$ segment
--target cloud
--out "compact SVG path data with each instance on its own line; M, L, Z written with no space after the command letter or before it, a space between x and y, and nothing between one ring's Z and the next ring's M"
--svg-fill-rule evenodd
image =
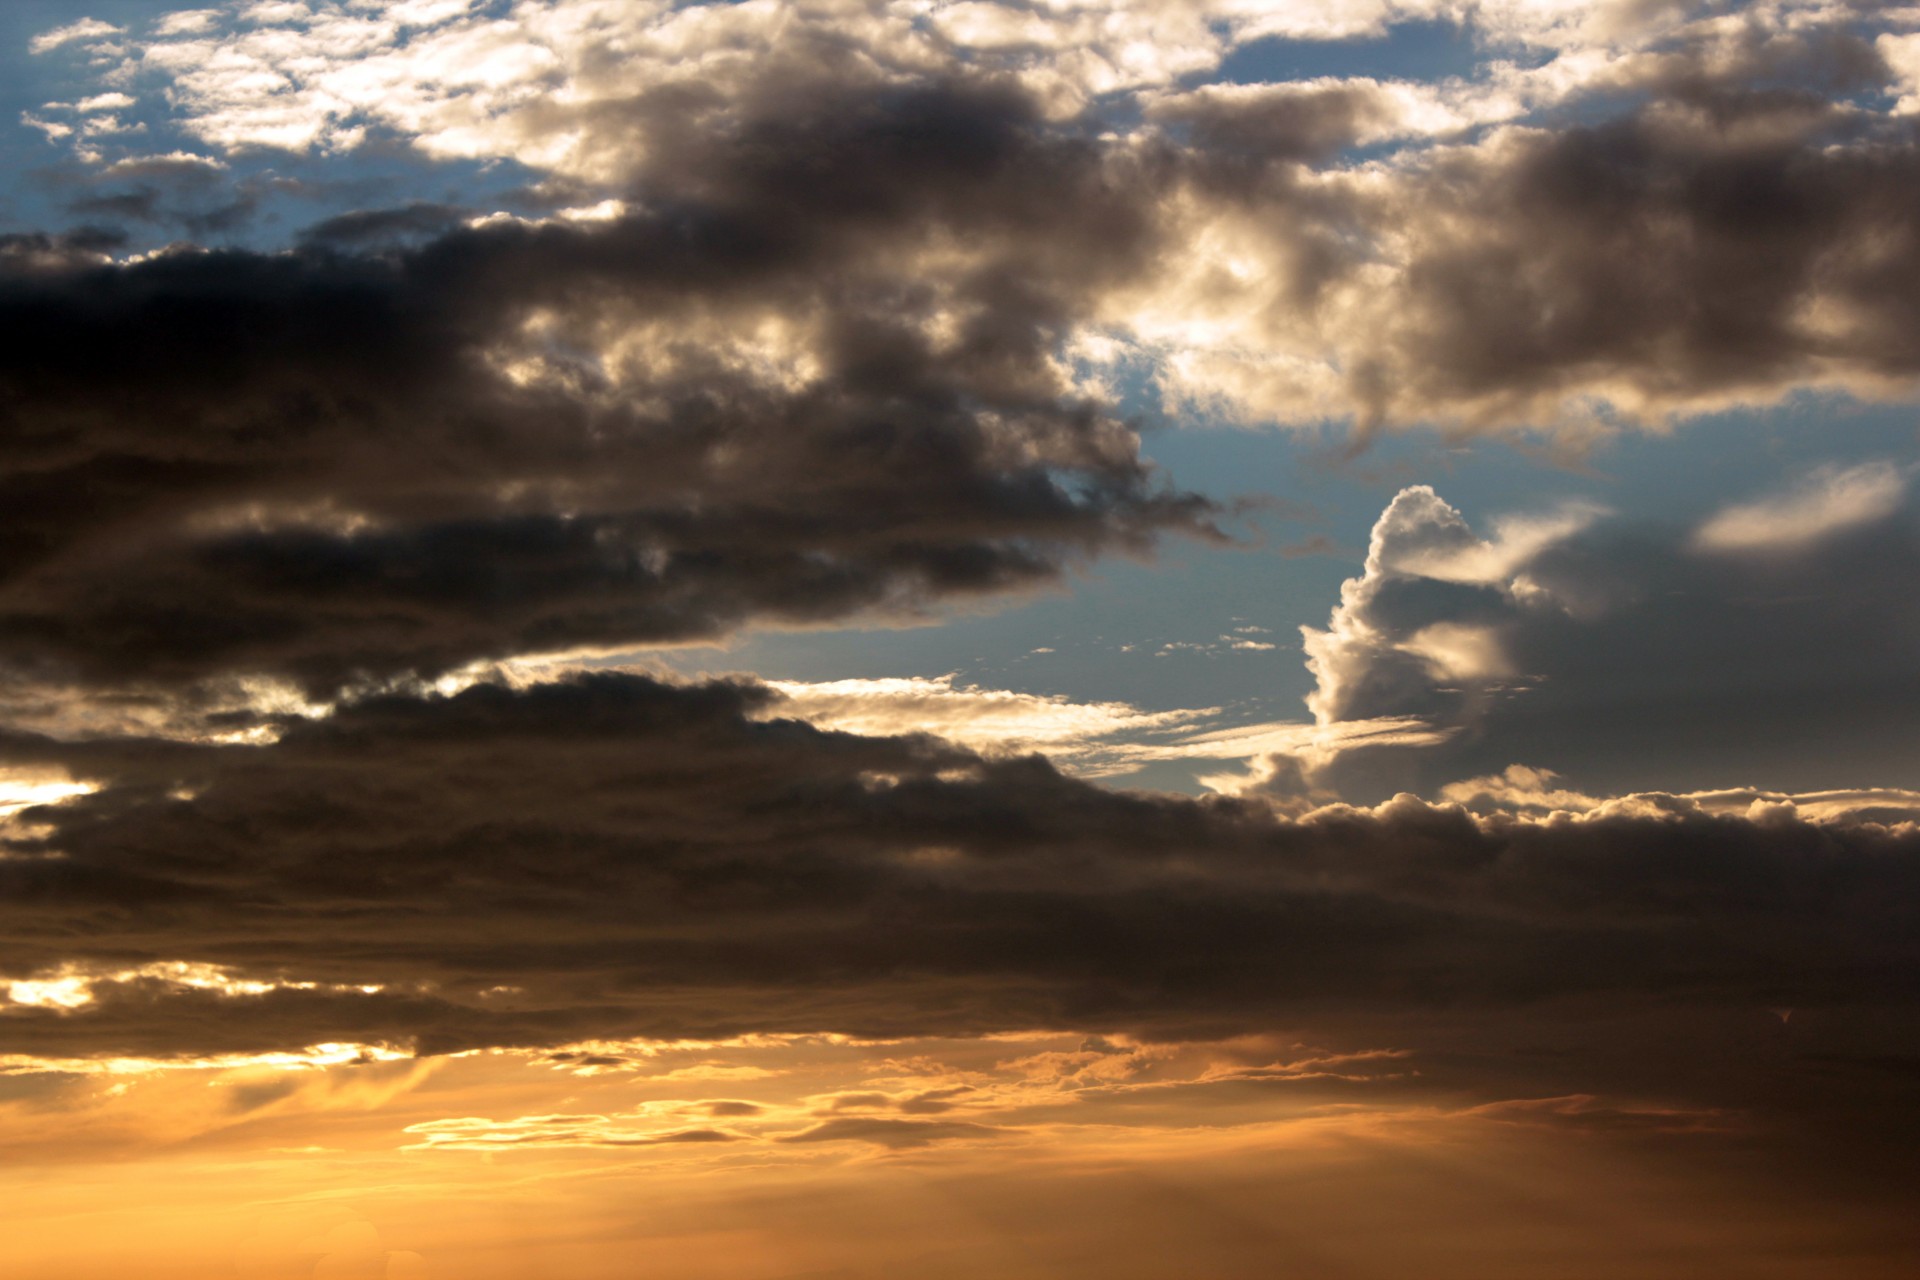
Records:
M1910 396L1916 366L1897 282L1914 274L1910 197L1919 170L1905 130L1863 131L1854 116L1801 100L1733 92L1701 102L1677 92L1623 118L1565 129L1507 127L1482 140L1432 148L1379 170L1302 172L1280 153L1251 158L1193 149L1194 192L1172 207L1192 253L1167 260L1158 278L1107 298L1100 317L1123 353L1151 367L1170 403L1244 421L1355 418L1364 425L1442 422L1480 428L1550 426L1570 434L1775 399L1797 386L1835 387L1865 395Z
M1324 732L1324 749L1313 756L1276 743L1290 762L1217 782L1241 791L1378 799L1402 789L1490 803L1576 808L1575 797L1659 788L1686 791L1756 785L1779 793L1897 781L1912 763L1897 725L1920 704L1920 670L1912 659L1920 621L1902 584L1920 569L1920 543L1901 473L1886 463L1822 469L1784 497L1724 509L1697 531L1603 517L1593 510L1514 524L1484 540L1432 489L1417 485L1398 494L1377 522L1364 572L1346 583L1325 628L1306 628L1306 651L1317 685L1307 700ZM1405 738L1372 743L1341 729L1404 722ZM1736 544L1745 550L1793 550L1793 556L1722 554Z
M583 196L673 206L754 194L802 225L867 226L855 213L928 216L908 199L929 156L975 155L981 121L926 115L929 98L961 91L1019 101L1033 189L1064 193L1013 227L992 215L998 201L944 206L938 249L888 277L901 290L959 247L1027 237L1054 248L1002 264L1001 282L1034 281L1050 296L1043 352L1090 390L1146 374L1167 412L1262 422L1556 431L1574 443L1619 426L1773 401L1807 386L1878 397L1910 397L1920 361L1909 339L1920 157L1908 118L1870 105L1899 79L1904 47L1853 10L1777 4L1764 24L1668 6L1612 5L1590 19L1540 5L1298 7L1140 4L867 6L589 5L564 1L500 11L357 9L224 32L149 40L138 62L203 145L235 156L261 146L336 153L394 137L435 158L513 159ZM1435 85L1352 77L1257 85L1191 84L1252 40L1346 38L1437 19L1465 21L1487 41L1473 75ZM765 343L732 344L734 360L791 360L794 316L784 312ZM1072 231L1084 226L1111 269L1089 275ZM938 124L940 144L887 150L883 140ZM823 100L872 131L821 129ZM576 325L563 350L604 350ZM933 330L956 324L963 307L922 319ZM754 153L756 174L714 160Z
M787 1143L860 1142L896 1150L921 1147L937 1142L973 1139L989 1139L1004 1136L1004 1130L971 1122L910 1120L879 1117L844 1117L826 1120L805 1130L780 1137L779 1141Z
M1589 526L1600 513L1593 507L1573 507L1554 514L1506 521L1492 541L1475 536L1461 515L1425 484L1403 489L1375 522L1362 576L1347 581L1326 629L1303 628L1308 665L1318 684L1306 702L1320 725L1389 717L1434 717L1472 701L1479 692L1502 684L1515 673L1500 630L1508 615L1533 603L1534 594L1514 586L1516 569L1545 548Z
M87 17L67 25L50 30L33 38L27 46L32 54L42 54L76 41L92 41L122 33L123 28L98 19Z
M0 322L20 337L0 357L18 429L0 449L0 490L17 534L0 559L0 671L9 681L143 697L245 677L292 681L312 696L534 652L598 652L717 639L750 627L924 621L951 603L1035 590L1099 554L1148 554L1165 533L1213 536L1214 506L1157 476L1112 406L1117 375L1142 358L1170 408L1216 405L1264 419L1599 426L1825 386L1899 394L1919 368L1906 346L1916 151L1909 134L1807 97L1752 88L1767 77L1869 85L1875 67L1801 32L1721 45L1697 31L1637 73L1646 105L1589 127L1512 127L1365 165L1320 160L1322 111L1344 120L1376 85L1169 100L1138 129L1052 109L1043 94L992 69L1055 37L969 9L973 44L922 63L874 10L870 63L805 26L760 54L753 9L700 6L637 14L640 61L715 51L702 83L613 88L580 118L515 108L511 130L534 130L610 173L595 217L475 217L441 204L362 210L320 224L290 253L172 251L102 262L110 238L12 243L0 283ZM530 8L509 18L370 9L255 30L348 76L399 30L420 27L395 56L449 59L434 91L473 106L465 85L523 86L540 49L569 67L623 67L610 29L523 31ZM1374 680L1490 686L1527 670L1491 622L1442 611L1363 665ZM1471 590L1595 518L1571 509L1455 547L1438 535L1406 573ZM252 206L176 200L161 188L218 175L181 157L127 158L102 170L134 184L85 198L90 217L235 219ZM1367 700L1327 648L1325 699ZM1369 31L1393 16L1355 9L1334 26ZM1386 720L1433 711L1385 691ZM161 43L198 67L197 38ZM307 125L330 118L268 94ZM1557 19L1539 38L1588 39ZM1234 32L1266 28L1230 6ZM1342 704L1321 718L1376 718Z
M626 669L527 677L530 658L715 641L751 628L914 622L1054 584L1099 555L1148 555L1170 534L1216 539L1221 507L1162 478L1121 410L1145 385L1174 414L1284 423L1593 433L1817 389L1912 395L1920 181L1907 47L1856 10L1482 3L1467 16L1481 65L1438 86L1356 77L1240 87L1198 83L1255 39L1350 39L1453 10L1385 4L484 5L413 0L317 9L275 2L161 17L142 39L90 20L39 37L35 52L81 42L106 79L29 121L89 167L71 214L216 232L245 218L260 149L519 162L535 183L513 214L445 198L329 217L276 250L130 249L111 226L0 238L0 507L0 1075L226 1069L220 1117L274 1120L303 1090L268 1072L511 1047L565 1089L767 1088L778 1072L728 1060L745 1041L825 1043L973 1037L992 1068L891 1062L868 1078L794 1081L796 1104L725 1099L434 1118L408 1130L418 1147L633 1149L756 1141L895 1149L1012 1138L1065 1115L1157 1117L1283 1093L1297 1110L1370 1091L1425 1091L1476 1124L1648 1134L1734 1130L1742 1099L1805 1116L1904 1096L1920 943L1920 797L1899 786L1920 696L1919 544L1902 472L1889 463L1827 471L1688 530L1626 522L1574 503L1476 527L1429 488L1399 494L1324 628L1308 631L1313 722L1221 726L1214 715L911 680L669 682ZM1252 760L1204 798L1104 789L1072 775L1164 760ZM1163 647L1260 664L1274 643L1239 629ZM167 122L212 155L131 153L132 130ZM1413 1048L1326 1050L1294 1043L1305 1024ZM399 1265L358 1231L328 1266Z
M756 1036L722 1050L736 1063L777 1063L795 1084L827 1078L847 1083L836 1093L805 1095L767 1085L756 1102L653 1098L619 1110L610 1105L642 1082L570 1080L581 1095L565 1113L496 1118L460 1115L419 1120L408 1129L417 1149L506 1151L528 1148L627 1148L681 1146L678 1158L701 1159L703 1145L718 1142L803 1148L852 1143L901 1151L957 1142L1021 1139L1057 1142L1068 1134L1190 1127L1199 1106L1209 1126L1274 1125L1273 1099L1284 1091L1296 1105L1367 1093L1388 1107L1421 1093L1414 1056L1405 1050L1331 1050L1270 1036L1176 1043L1138 1043L1040 1033L1026 1036L865 1046ZM487 1055L435 1062L438 1094L455 1093L458 1078L484 1073L489 1062L513 1069L521 1055ZM230 1083L229 1094L266 1094L289 1083L326 1078L304 1072L297 1076L246 1075ZM791 1152L782 1159L839 1159L845 1151ZM731 1127L716 1132L699 1122L723 1117ZM921 1049L907 1065L889 1055ZM1006 1058L1010 1043L1023 1052Z
M1833 101L1886 78L1872 47L1815 19L1807 30L1767 32L1707 22L1659 46L1595 59L1547 98L1588 102L1584 125L1514 107L1510 124L1355 162L1327 157L1405 109L1384 84L1356 80L1200 88L1156 103L1188 178L1164 210L1183 248L1151 279L1105 297L1097 322L1116 361L1149 371L1174 409L1247 422L1353 419L1364 427L1429 423L1584 434L1736 405L1772 402L1795 386L1833 386L1865 395L1910 396L1914 367L1894 281L1912 272L1906 190L1915 181L1911 129Z
M1511 765L1500 773L1451 783L1441 789L1440 798L1478 810L1501 810L1505 811L1544 810L1586 811L1596 808L1604 802L1599 798L1553 785L1559 776L1550 770Z
M0 564L1 662L47 679L177 684L241 672L294 677L315 690L414 670L431 675L480 657L707 640L746 625L924 618L943 601L1031 589L1100 552L1146 553L1164 531L1209 535L1210 504L1168 487L1140 457L1132 431L1076 389L1051 357L1059 326L1081 293L1146 250L1145 230L1082 139L1049 136L1017 95L975 87L836 92L811 84L725 138L694 136L672 151L678 198L597 222L493 220L385 254L172 251L117 265L33 266L0 278L0 317L20 336L0 357L20 425L0 457L17 535Z
M109 92L86 98L74 104L74 110L81 112L93 112L123 109L135 105L135 99L123 93L117 92Z
M1271 6L1224 0L1197 4L1129 1L1038 7L980 3L846 6L599 4L586 0L553 0L492 11L465 6L357 5L350 10L263 6L225 21L205 9L163 21L139 47L138 72L158 72L188 131L214 147L347 151L392 134L436 158L514 159L569 176L601 181L625 175L654 139L631 136L636 98L678 99L701 112L721 114L746 85L786 58L833 57L844 75L893 81L934 70L996 76L1017 84L1056 115L1071 114L1104 95L1157 86L1214 69L1233 48L1271 35L1318 41L1381 33L1393 22L1438 12L1438 6Z
M1511 577L1516 568L1546 548L1584 530L1605 514L1605 509L1591 503L1567 502L1548 512L1530 516L1509 516L1495 520L1493 537L1483 540L1472 533L1465 521L1428 487L1416 486L1402 491L1375 525L1369 549L1368 571L1415 576L1445 583L1493 585Z
M931 678L852 679L823 682L769 681L766 685L784 696L767 713L802 719L824 728L867 735L932 734L982 752L1046 752L1053 759L1095 774L1124 768L1154 749L1140 745L1140 738L1162 738L1219 715L1219 708L1150 712L1119 702L1078 703L1059 695L1043 695L954 684L954 676ZM1183 736L1164 749L1171 756L1192 738Z
M122 158L104 167L100 172L104 178L169 178L181 181L205 181L227 167L220 161L182 151L175 151L161 154L135 155Z
M89 784L75 781L61 770L28 768L0 771L0 821L25 808L48 803L55 803L72 796L86 794L91 788Z
M300 233L302 243L349 250L364 247L403 243L414 238L431 238L462 222L470 213L450 205L421 201L393 209L377 209L351 212L326 219Z
M1884 519L1900 508L1906 494L1906 479L1898 467L1886 462L1874 462L1843 468L1828 466L1815 469L1792 492L1726 507L1704 522L1693 534L1693 546L1713 552L1791 551L1860 525Z
M1587 1094L1561 1097L1504 1100L1471 1108L1466 1114L1498 1124L1557 1128L1588 1132L1663 1133L1739 1133L1744 1127L1740 1118L1720 1110L1648 1105L1610 1105Z
M708 1128L661 1130L634 1127L631 1117L588 1114L527 1115L504 1121L467 1117L422 1122L407 1126L405 1131L419 1138L409 1149L500 1151L521 1148L624 1148L736 1142L739 1135Z
M588 0L546 0L499 10L456 4L359 3L348 10L265 4L231 17L202 9L164 18L140 46L137 70L159 74L187 129L215 146L347 151L392 134L436 157L512 158L576 177L604 178L628 172L639 145L618 136L635 98L674 96L720 114L747 83L784 58L836 57L844 74L895 81L932 72L992 76L1020 86L1058 119L1128 94L1154 95L1216 71L1233 52L1261 40L1336 41L1376 38L1403 24L1460 23L1482 39L1488 55L1479 75L1441 87L1359 80L1315 82L1315 87L1386 99L1390 106L1361 114L1420 133L1508 117L1626 74L1620 69L1682 43L1737 44L1741 36L1711 17L1620 2L1582 11L1523 3L1480 4L1466 10L1437 0L1279 5L1233 0L1086 0L1047 6L974 2L846 6L604 5ZM1776 5L1780 27L1819 27L1833 17L1816 4ZM1174 100L1205 101L1206 89Z
M1901 94L1895 110L1904 114L1920 113L1920 34L1898 34L1887 32L1876 37L1876 48L1895 74Z
M69 966L5 984L4 1001L8 1005L56 1009L78 1009L115 996L103 994L103 989L120 988L157 994L170 991L209 991L225 996L256 996L282 990L325 990L370 994L380 989L377 984L346 986L275 978L270 980L240 978L216 966L187 962L153 962L130 969L114 970Z
M1920 822L1920 792L1900 789L1869 789L1792 793L1735 789L1726 791L1693 793L1686 798L1709 812L1750 814L1767 816L1800 815L1818 821L1874 822L1885 824Z
M1536 821L1401 798L1373 810L1333 804L1291 821L1258 802L1111 791L1066 777L1038 758L991 759L924 737L858 737L764 716L774 693L746 684L675 685L606 673L517 689L482 684L450 697L367 699L257 746L8 738L10 759L61 766L100 789L30 811L38 833L8 838L0 865L0 972L13 982L179 961L219 981L91 981L85 1002L0 1008L11 1052L53 1059L292 1052L323 1042L397 1045L431 1053L480 1047L833 1031L873 1038L1043 1028L1158 1029L1163 1038L1260 1030L1316 1010L1389 1011L1441 1001L1472 1009L1578 996L1636 1007L1646 1000L1814 1007L1910 999L1920 834L1856 803L1831 814L1647 795Z
M209 29L221 18L221 11L214 9L194 9L177 11L163 15L156 20L152 27L153 34L163 37L198 33Z
M1253 795L1297 813L1340 798L1337 792L1315 784L1312 775L1344 754L1365 748L1433 746L1445 742L1456 730L1415 717L1380 718L1323 723L1283 721L1223 728L1119 746L1113 752L1115 759L1136 766L1157 761L1249 761L1244 771L1196 776L1198 784L1222 795Z

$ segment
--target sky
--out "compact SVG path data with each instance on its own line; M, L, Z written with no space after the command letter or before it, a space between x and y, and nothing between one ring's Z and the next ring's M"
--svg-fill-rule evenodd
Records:
M1920 8L1846 0L745 0L237 0L15 0L0 7L0 1254L8 1280L894 1280L1850 1279L1912 1275L1920 1157Z

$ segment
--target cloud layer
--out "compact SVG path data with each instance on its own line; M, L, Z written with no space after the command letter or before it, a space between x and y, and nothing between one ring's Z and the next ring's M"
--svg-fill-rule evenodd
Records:
M9 237L2 256L0 493L14 524L0 558L0 659L12 677L131 688L245 675L290 678L314 694L516 654L681 643L757 626L925 617L944 602L1027 590L1102 552L1144 554L1168 531L1211 536L1212 505L1158 478L1115 407L1150 384L1173 412L1288 423L1451 424L1587 433L1821 387L1905 396L1920 365L1911 300L1920 271L1920 142L1884 93L1897 73L1846 14L1787 6L1777 26L1621 11L1603 22L1495 5L1472 17L1500 46L1552 54L1520 91L1510 61L1452 83L1454 125L1412 128L1407 85L1359 76L1276 85L1189 85L1234 48L1273 34L1331 39L1433 14L1367 6L1322 17L1223 4L1213 25L1135 6L889 8L559 5L486 15L460 5L255 12L238 46L215 57L194 23L107 48L124 34L65 27L42 56L124 57L114 104L161 76L208 155L101 153L88 170L96 213L161 218L160 174L218 185L253 146L357 148L372 137L484 159L532 150L541 178L509 215L420 201L326 219L283 253L170 249L112 257L113 228ZM387 94L383 59L418 71L431 103ZM1465 674L1492 660L1438 631L1428 640ZM1162 64L1131 64L1146 20L1161 34ZM322 133L280 136L262 114L290 113Z
M527 163L550 207L660 206L740 196L754 182L795 227L825 218L817 186L876 213L876 186L912 189L918 156L958 157L986 137L930 121L925 94L958 86L1020 102L1033 184L1053 198L1014 225L1001 216L1005 185L989 181L979 200L946 207L948 255L1037 235L1050 251L1023 254L1014 275L1048 294L1051 354L1071 353L1094 379L1150 378L1167 410L1267 422L1445 423L1580 432L1775 399L1809 384L1874 396L1908 396L1920 362L1911 342L1917 174L1913 116L1899 106L1910 13L1784 2L1725 14L1710 6L1090 4L1052 5L606 5L562 0L482 12L463 5L301 10L99 46L113 85L160 94L208 158L238 158L263 147L338 154L389 141L434 157ZM1263 39L1341 40L1418 22L1461 22L1484 42L1471 74L1435 82L1339 75L1270 83L1203 83ZM431 229L420 208L372 210L332 231ZM138 159L77 130L58 121L101 171ZM853 132L818 127L829 102L862 122ZM745 149L762 164L756 175L724 161ZM51 58L88 38L68 31Z
M1541 822L1403 799L1373 811L1336 806L1292 822L1258 803L1111 791L1063 776L1038 757L989 760L930 738L851 737L759 715L772 694L747 684L672 685L610 673L515 689L482 684L450 698L375 698L296 725L267 747L10 738L5 753L16 765L63 768L98 791L16 813L1 865L0 972L18 980L85 977L65 999L17 999L1 1013L12 1050L60 1057L286 1050L323 1042L393 1043L430 1051L605 1037L714 1037L746 1032L975 1033L1025 1027L1241 1032L1307 1013L1592 998L1821 1007L1911 1000L1920 837L1910 823L1815 819L1761 803L1738 815L1672 796L1629 799Z

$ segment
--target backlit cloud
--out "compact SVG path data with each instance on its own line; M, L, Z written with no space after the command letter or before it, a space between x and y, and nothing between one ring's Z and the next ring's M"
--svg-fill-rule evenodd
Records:
M101 790L35 811L42 833L9 840L0 879L10 889L0 973L27 983L114 966L133 976L86 978L71 1000L34 1000L0 1009L15 1052L144 1056L289 1050L321 1041L383 1042L431 1051L625 1036L708 1037L764 1032L918 1035L1031 1027L1204 1026L1244 1031L1328 999L1392 1009L1422 972L1467 1004L1605 991L1807 1004L1902 991L1916 830L1847 808L1826 819L1779 804L1738 812L1670 795L1617 800L1541 822L1400 798L1375 810L1332 805L1291 821L1259 803L1111 791L1061 775L1039 758L987 759L928 738L851 737L757 714L776 695L744 684L678 687L611 673L513 690L482 684L450 698L377 698L292 727L273 745L216 747L134 740L11 740L11 756L59 762ZM1729 910L1781 947L1726 948L1709 922ZM103 936L78 927L104 910L123 922Z
M1910 762L1867 727L1907 715L1920 682L1911 647L1920 623L1899 583L1920 568L1920 553L1902 471L1878 462L1819 470L1783 496L1727 507L1691 532L1604 517L1594 508L1509 522L1489 540L1476 536L1459 512L1424 485L1402 490L1377 521L1363 574L1347 582L1325 628L1306 627L1306 653L1317 684L1307 700L1333 749L1309 757L1277 748L1292 765L1260 765L1232 786L1284 793L1303 766L1320 794L1379 797L1400 788L1467 798L1562 794L1555 807L1577 807L1576 796L1644 788L1683 763L1720 786L1766 781L1774 792L1807 789L1805 744L1818 741L1829 763L1814 785L1845 789L1865 777L1893 781ZM1396 720L1412 721L1403 741L1342 740L1339 728Z
M1073 387L1049 354L1068 296L1134 259L1144 232L1081 142L1034 133L1028 104L997 91L925 89L890 98L876 117L860 97L812 90L762 121L766 137L703 142L689 160L709 190L683 203L587 224L492 221L390 256L169 252L138 262L48 269L33 261L0 282L0 309L22 336L2 357L25 433L8 445L6 492L19 534L0 569L7 663L104 681L186 681L237 672L292 676L320 689L366 675L439 671L474 658L709 639L755 621L804 626L855 614L923 619L944 600L1034 588L1100 551L1146 552L1164 530L1208 534L1210 503L1170 488L1139 457L1133 432ZM1085 183L1073 223L1055 215L1069 170Z
M1041 751L1073 762L1083 758L1096 769L1106 756L1131 752L1131 740L1192 727L1195 721L1218 716L1219 708L1147 712L1123 703L1078 703L1065 698L955 685L953 676L935 678L854 679L813 683L771 680L769 687L784 695L768 712L802 719L825 728L872 736L926 732L981 751Z
M1886 518L1900 507L1906 494L1906 479L1898 467L1880 461L1847 468L1824 467L1812 473L1792 492L1723 508L1694 531L1693 544L1702 550L1724 552L1761 551L1790 551L1851 528Z
M736 1136L717 1129L654 1130L635 1127L609 1116L560 1114L522 1117L500 1123L480 1118L464 1118L422 1122L407 1128L426 1149L498 1151L518 1147L622 1147L729 1142Z
M226 30L149 37L123 64L129 82L150 76L202 148L231 157L262 147L337 155L391 137L434 157L525 163L579 207L635 198L653 209L727 201L748 177L763 198L789 198L773 170L752 179L724 157L785 155L785 177L873 195L853 134L781 125L820 120L824 99L864 115L867 143L919 134L915 154L955 153L924 101L962 86L1019 101L1036 173L1060 198L1015 229L981 203L952 210L936 252L879 264L895 288L930 279L929 262L1004 236L1069 238L1076 227L1119 258L1091 278L1071 255L1022 263L1052 304L1041 349L1092 390L1144 373L1167 411L1247 421L1556 430L1576 439L1635 423L1773 401L1809 385L1874 397L1908 397L1920 364L1906 339L1917 150L1905 117L1872 109L1876 93L1898 83L1905 34L1859 30L1852 11L1790 2L1735 17L1677 6L1171 5L618 5L561 0L508 6L322 6L244 15ZM1462 22L1486 42L1474 74L1432 83L1330 75L1275 83L1186 85L1262 39L1331 40L1436 19ZM521 378L571 377L642 351L675 366L647 333L527 315L536 352L503 353L497 368ZM818 362L803 317L778 304L701 336L708 355L805 379ZM970 300L950 298L918 320L931 333L962 323ZM106 162L101 143L50 117L41 123ZM796 227L827 215L818 198L795 209ZM1107 238L1117 218L1133 224L1128 250Z

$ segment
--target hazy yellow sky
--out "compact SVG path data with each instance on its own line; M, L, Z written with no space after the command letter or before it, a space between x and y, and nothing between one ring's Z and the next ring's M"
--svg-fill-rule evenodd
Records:
M1907 1275L1915 1236L1900 1193L1735 1111L1569 1095L1476 1103L1427 1078L1420 1055L1390 1048L1336 1051L1275 1036L1174 1045L1030 1034L982 1039L866 1043L809 1039L697 1044L602 1044L544 1054L507 1052L358 1064L109 1070L56 1083L17 1075L4 1111L9 1275L200 1277L576 1277L1161 1276L1192 1267L1213 1276L1799 1276L1814 1256L1835 1276Z

